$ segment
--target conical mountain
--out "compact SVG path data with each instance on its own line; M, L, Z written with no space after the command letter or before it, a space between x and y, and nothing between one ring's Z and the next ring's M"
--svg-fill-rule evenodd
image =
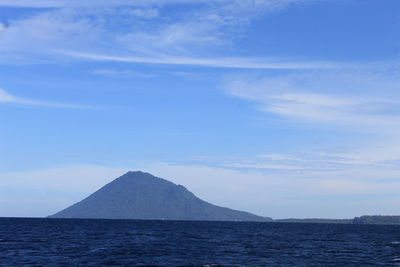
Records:
M54 218L93 218L116 219L154 219L177 220L210 220L233 221L265 221L271 219L261 217L247 212L239 211L213 205L198 198L184 187L154 176L148 173L139 172L129 172L116 179L81 201L49 217Z

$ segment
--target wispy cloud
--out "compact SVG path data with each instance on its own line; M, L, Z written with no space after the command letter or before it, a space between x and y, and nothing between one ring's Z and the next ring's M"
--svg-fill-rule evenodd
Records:
M320 148L315 151L311 152L308 144L307 152L299 153L293 152L287 155L278 153L269 153L257 158L242 160L226 166L269 172L281 171L289 176L306 177L319 179L324 176L326 180L321 185L334 187L337 192L340 188L353 182L364 183L368 180L377 183L387 180L397 180L400 176L400 136L400 97L398 89L398 85L400 78L396 72L383 69L375 70L339 70L297 71L282 75L236 75L227 77L222 87L231 95L253 102L261 112L278 120L281 127L289 127L294 124L315 134L319 132L324 136L328 132L334 132L343 134L340 143L334 145L346 148L337 151L333 148ZM279 170L269 166L284 166ZM299 143L304 141L300 138Z
M31 99L18 97L11 94L3 89L0 88L0 105L1 103L8 104L6 103L13 104L32 106L41 106L46 107L63 108L80 109L84 109L93 108L93 107L77 105L68 104L53 102L42 101Z
M323 178L332 179L340 177L343 179L356 180L395 180L400 177L400 150L399 145L400 141L393 137L379 143L373 142L362 142L358 145L350 144L340 149L316 147L314 148L307 147L307 151L292 151L284 154L277 150L273 153L250 156L245 156L215 157L211 158L203 157L193 158L187 161L178 162L175 164L189 164L206 165L244 171L254 171L269 174L279 174L294 178L317 179Z
M90 71L90 73L103 76L119 78L128 78L132 77L141 78L152 78L156 76L157 75L152 74L139 72L130 70L123 70L103 69L96 69L98 70L94 70Z
M74 7L87 7L112 6L131 5L136 6L140 5L157 4L187 3L189 1L179 0L137 0L133 1L129 0L112 0L114 1L102 0L95 1L89 0L35 0L0 0L0 6L24 7L31 8L51 8ZM192 0L193 3L206 2L203 0Z
M85 7L108 6L122 6L155 5L178 4L191 4L195 3L218 4L234 4L244 6L268 6L271 8L275 8L297 2L307 2L304 0L260 0L256 1L250 0L215 0L211 1L205 0L134 0L136 1L128 0L115 0L111 1L107 0L98 0L96 1L88 0L17 0L0 0L0 6L29 7L43 8L76 7Z
M341 152L325 151L314 151L288 154L273 154L270 156L262 155L245 159L238 159L233 163L223 164L226 166L234 168L254 169L267 170L265 171L276 170L283 171L288 174L299 174L304 175L310 178L320 176L321 173L330 173L334 174L341 173L341 176L346 173L352 173L345 176L350 179L367 179L372 178L376 180L389 178L396 179L400 176L400 167L398 163L400 160L400 150L396 145L400 142L393 140L384 144L378 145L369 144L362 147L349 147ZM361 173L353 175L357 171ZM390 173L392 175L385 176ZM365 173L370 172L370 174ZM380 173L380 175L375 174Z
M159 64L172 65L186 65L201 66L221 68L253 69L320 69L329 68L350 67L355 65L329 62L281 62L252 58L195 58L173 57L168 56L154 57L140 57L118 56L113 56L97 54L77 52L67 51L56 51L58 53L74 57L99 61L110 61L134 63Z
M54 7L35 12L30 16L8 22L7 27L0 30L0 63L21 63L42 61L61 62L73 58L83 60L101 60L140 63L194 65L216 67L261 69L270 68L322 68L336 66L336 63L324 62L293 62L224 56L215 59L215 54L227 55L226 47L233 47L236 38L241 38L236 33L246 26L257 16L298 3L302 4L313 1L293 0L227 1L223 0L209 1L198 0L194 1L175 0L155 1L72 1L41 0L37 1L18 1L0 0L0 6L43 7ZM185 4L185 12L174 12L172 16L162 8L169 4ZM126 26L116 28L117 24Z
M0 32L5 30L9 27L8 23L1 22L0 25Z
M306 72L277 76L238 76L227 78L224 86L228 93L235 96L253 101L259 105L261 110L269 113L281 115L286 118L302 122L326 125L352 127L346 129L358 131L368 131L384 133L400 133L400 127L397 123L400 119L400 96L397 89L398 77L387 76L381 73L358 71L348 71L326 71Z

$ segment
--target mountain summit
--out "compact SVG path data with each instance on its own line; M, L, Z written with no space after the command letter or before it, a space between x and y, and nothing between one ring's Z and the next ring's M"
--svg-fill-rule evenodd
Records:
M129 172L116 179L81 201L49 217L54 218L93 218L116 219L154 219L177 220L209 220L232 221L265 221L271 219L261 217L247 212L239 211L213 205L200 199L181 185L177 185L164 179L156 177L148 173L138 171L134 172Z

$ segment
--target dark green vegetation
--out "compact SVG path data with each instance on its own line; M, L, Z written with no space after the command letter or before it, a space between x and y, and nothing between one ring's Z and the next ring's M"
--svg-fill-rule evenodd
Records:
M374 216L366 216L356 217L353 219L353 223L356 224L400 224L400 216L388 216L376 215Z
M213 205L198 198L184 187L143 172L129 172L116 179L81 201L49 217L52 218L92 218L115 219L149 219L172 220L205 220L228 221L271 221L271 219L255 215L247 212L239 211Z
M292 218L288 219L282 219L274 220L274 222L279 222L298 223L325 223L344 224L348 224L353 222L353 220L351 219L327 219L317 218L313 218L299 219Z
M374 216L366 216L356 217L353 219L325 219L317 218L295 219L286 219L272 220L275 222L298 223L320 223L343 224L391 224L395 225L396 224L400 224L400 216L388 216L376 215Z

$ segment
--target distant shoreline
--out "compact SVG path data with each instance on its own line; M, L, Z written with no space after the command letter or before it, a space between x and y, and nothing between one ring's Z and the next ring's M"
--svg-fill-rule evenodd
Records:
M63 220L126 220L149 221L180 221L203 222L256 222L263 223L261 222L272 223L302 223L325 224L353 224L362 225L360 224L369 225L400 225L400 216L388 215L364 215L366 216L356 217L352 219L333 219L311 218L295 219L297 218L279 219L275 219L263 221L229 221L207 220L182 220L142 219L121 219L99 218L60 218L38 217L0 217L0 219L40 219Z
M326 219L314 218L296 219L294 218L286 219L272 220L275 222L299 223L321 223L344 224L375 224L396 225L400 225L400 216L388 215L365 215L360 217L356 217L352 219Z

